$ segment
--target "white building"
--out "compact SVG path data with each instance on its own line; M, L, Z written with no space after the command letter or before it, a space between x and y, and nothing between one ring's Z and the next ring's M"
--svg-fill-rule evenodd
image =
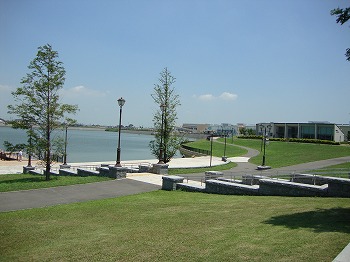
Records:
M257 135L262 135L265 131L265 127L267 135L272 137L279 138L298 138L313 139L328 140L336 142L345 142L348 138L341 129L338 125L330 123L324 122L293 123L276 123L272 122L270 123L260 123L256 124Z

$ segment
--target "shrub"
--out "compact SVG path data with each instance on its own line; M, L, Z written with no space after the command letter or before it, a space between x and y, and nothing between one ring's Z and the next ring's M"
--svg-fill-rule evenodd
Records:
M336 145L340 145L340 142L331 141L329 140L313 139L295 138L269 138L270 141L290 142L303 143L312 143L319 144ZM252 135L248 135L250 136L237 136L237 138L244 139L262 139L262 136Z
M242 136L237 136L237 138L244 139L262 139L262 136L254 135L240 135Z

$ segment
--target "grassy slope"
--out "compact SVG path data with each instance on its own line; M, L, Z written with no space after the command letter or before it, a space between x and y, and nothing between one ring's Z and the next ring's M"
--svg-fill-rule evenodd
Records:
M169 169L168 172L169 175L190 174L195 173L202 173L206 171L217 171L228 170L233 168L238 165L237 164L232 162L229 162L229 163L217 166L208 167L202 168L181 168Z
M248 152L246 150L238 147L231 144L230 143L231 139L227 139L226 154L226 156L231 157L239 156L243 155ZM205 150L209 150L210 151L211 146L209 141L205 139L201 139L193 142L187 143L188 146ZM224 155L224 144L220 143L213 142L213 156L217 156L220 157ZM224 141L223 139L219 141Z
M64 176L51 176L51 181L45 181L45 178L42 176L26 174L11 174L7 175L0 175L0 192L15 191L22 190L43 188L69 185L78 184L97 182L108 180L111 178L103 177L92 176L86 177Z
M342 146L326 145L314 144L294 143L271 141L266 147L266 164L271 166L275 168L299 164L309 162L328 159L346 156L350 156L350 146ZM235 139L234 144L240 145L256 149L260 151L261 147L261 140L243 139ZM262 153L260 155L251 159L250 162L258 165L261 164L262 158Z
M350 240L350 199L328 198L306 198L234 196L229 196L180 192L157 191L149 193L118 198L14 212L0 213L0 240L2 261L68 261L190 261L332 261Z

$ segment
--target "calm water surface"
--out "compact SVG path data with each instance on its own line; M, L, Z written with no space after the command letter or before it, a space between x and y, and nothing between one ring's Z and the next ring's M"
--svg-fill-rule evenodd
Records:
M116 161L116 152L118 137L118 132L108 132L101 130L82 130L68 129L67 163L79 162L108 161ZM154 159L155 157L151 154L148 146L149 142L154 139L152 135L121 133L121 161L126 160L137 160ZM0 127L0 149L4 149L3 141L8 141L13 144L23 143L27 143L27 137L24 130L17 130L10 127ZM53 135L64 137L64 130L59 130Z

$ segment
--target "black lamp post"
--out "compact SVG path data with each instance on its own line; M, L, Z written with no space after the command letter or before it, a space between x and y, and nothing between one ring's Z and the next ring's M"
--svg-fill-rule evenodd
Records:
M212 155L213 141L213 134L211 134L210 139L210 168L212 165Z
M226 157L226 143L227 135L225 130L224 139L225 143L224 148L224 157Z
M67 135L68 125L69 124L65 123L65 140L64 155L64 161L63 165L67 165Z
M161 127L161 136L160 145L159 160L158 164L164 164L164 160L163 145L164 128L164 112L166 108L166 105L161 103L160 108L162 112Z
M233 139L234 133L234 129L232 127L232 131L231 136L232 134L231 140L232 145L233 143Z
M119 122L118 135L118 141L117 154L117 158L115 166L117 167L121 167L120 160L120 155L121 151L120 146L121 128L122 109L122 108L125 103L125 99L121 98L117 100L120 108Z
M266 154L266 144L267 136L268 136L267 132L269 133L271 129L271 125L265 126L261 125L260 127L261 131L263 131L262 137L263 141L263 146L264 146L262 166L265 166ZM268 128L268 132L267 130Z
M33 129L32 125L30 125L29 142L28 158L28 162L27 167L32 167L31 163L32 155L32 135Z

